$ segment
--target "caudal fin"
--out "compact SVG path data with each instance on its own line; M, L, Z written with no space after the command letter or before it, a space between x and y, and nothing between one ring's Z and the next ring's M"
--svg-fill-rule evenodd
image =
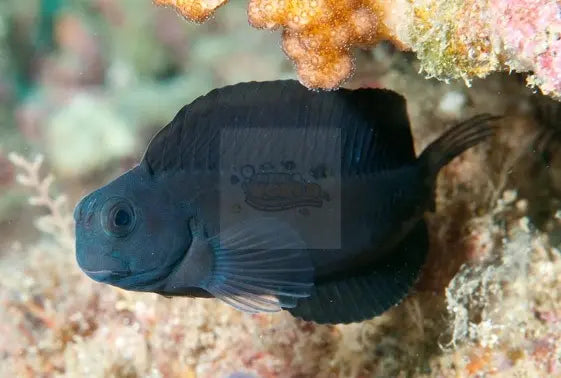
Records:
M428 192L432 193L430 201L428 205L430 211L435 211L434 185L438 174L441 169L456 157L466 150L476 145L484 140L488 137L494 134L495 128L494 121L501 119L503 117L487 114L480 114L469 119L455 126L446 132L439 138L426 147L419 157L419 162L423 168Z
M455 126L446 132L439 138L426 147L419 157L420 162L425 166L431 179L434 179L442 167L446 165L452 160L466 150L478 144L488 137L493 135L496 127L492 122L503 118L500 116L496 116L488 114L480 114L469 119Z

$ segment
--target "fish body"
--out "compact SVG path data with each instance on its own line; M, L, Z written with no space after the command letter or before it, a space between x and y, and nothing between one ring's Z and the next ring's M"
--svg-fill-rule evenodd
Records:
M434 184L439 170L453 158L493 133L488 123L496 118L486 115L475 117L451 129L416 157L404 98L393 91L379 89L341 90L330 92L311 92L293 80L257 83L244 83L215 90L181 109L177 116L153 138L140 164L110 183L83 198L75 209L77 262L83 271L95 280L130 290L155 292L167 296L216 297L241 310L251 312L287 310L297 317L320 323L349 323L375 317L397 303L406 295L417 277L426 258L428 239L423 213L434 208Z

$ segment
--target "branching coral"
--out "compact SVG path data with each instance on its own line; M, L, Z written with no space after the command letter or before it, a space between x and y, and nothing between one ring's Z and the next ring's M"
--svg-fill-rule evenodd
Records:
M185 18L198 22L202 22L209 18L216 9L228 1L226 0L208 0L204 1L198 0L154 0L155 4L175 7Z
M391 39L399 43L392 30L383 23L392 17L383 17L389 5L385 1L371 0L251 0L248 7L249 22L255 27L269 29L283 28L283 50L295 62L301 81L311 88L336 88L351 75L353 68L353 61L350 50L356 46L370 46L384 39ZM199 21L205 18L225 1L197 1L155 0L156 4L174 6L183 15L189 19Z
M10 153L9 158L13 165L23 171L15 177L19 184L31 189L35 192L29 199L29 203L34 206L45 207L48 211L47 215L39 217L37 221L37 226L41 231L54 236L62 247L71 250L74 246L74 240L72 230L73 220L67 209L67 198L63 195L52 197L50 193L51 186L54 180L53 175L48 175L42 179L40 172L41 166L43 162L43 157L39 155L32 161L28 161L16 153Z
M381 40L389 40L400 48L416 52L427 74L441 79L462 78L468 83L471 78L484 76L501 69L534 72L528 82L554 97L561 97L561 39L561 3L557 0L400 0L391 2L379 0L250 0L248 8L249 21L254 27L269 29L283 28L283 49L296 65L300 79L307 87L330 89L338 87L353 71L352 47L373 46ZM202 21L210 16L215 9L224 4L227 0L154 0L156 4L173 6L189 20Z
M301 80L311 87L335 88L352 73L353 63L349 49L356 45L371 45L383 38L389 37L376 11L378 7L374 1L328 0L288 1L262 0L252 0L249 4L248 12L250 23L255 27L268 29L283 28L283 48L285 52L296 64Z

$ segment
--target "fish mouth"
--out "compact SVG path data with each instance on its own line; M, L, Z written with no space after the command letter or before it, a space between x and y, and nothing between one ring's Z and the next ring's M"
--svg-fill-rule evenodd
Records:
M112 270L108 269L92 270L81 268L84 273L97 282L104 283L119 287L127 290L142 291L151 291L156 290L161 286L161 282L172 273L174 269L185 256L186 252L179 258L170 264L140 271L133 271L129 268Z
M130 271L120 271L122 276L115 275L109 276L111 280L111 284L128 290L141 291L145 292L148 291L152 291L160 289L163 281L172 274L177 267L179 262L184 258L185 254L175 261L169 264L141 271L135 271L134 273Z

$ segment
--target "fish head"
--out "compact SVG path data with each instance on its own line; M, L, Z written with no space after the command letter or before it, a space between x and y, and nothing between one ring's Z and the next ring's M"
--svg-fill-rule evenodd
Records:
M184 257L192 242L192 237L187 223L180 214L181 207L174 205L171 193L163 186L139 169L133 169L101 188L94 191L83 198L76 206L74 211L76 243L76 259L80 268L92 279L128 290L143 291L157 290L174 268Z

